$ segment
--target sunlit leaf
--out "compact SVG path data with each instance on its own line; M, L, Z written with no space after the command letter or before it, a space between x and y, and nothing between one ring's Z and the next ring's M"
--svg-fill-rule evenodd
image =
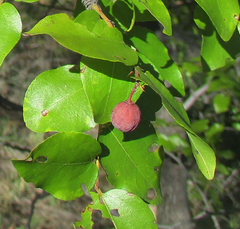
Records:
M5 58L19 40L21 36L22 28L22 24L20 16L18 12L14 6L8 3L4 3L0 4L0 55L0 67Z
M88 206L89 208L101 211L104 218L108 218L112 221L115 228L123 229L128 228L142 228L142 227L152 229L157 229L157 225L153 214L147 205L142 199L135 195L122 190L117 189L113 189L99 196L95 193L90 193L93 199L94 203Z
M187 132L189 138L192 146L193 155L194 155L196 161L199 168L205 177L209 180L213 179L214 177L216 166L216 159L214 151L209 146L209 145L204 142L201 138L196 135L192 134L194 133Z
M134 80L127 76L129 72L129 68L120 63L115 63L87 58L82 58L81 68L84 68L80 74L80 70L71 65L65 66L52 70L47 71L42 73L32 82L27 91L24 99L23 110L24 120L28 128L36 132L59 131L78 131L80 132L88 130L98 124L102 124L110 121L110 115L112 110L116 104L127 99L134 85ZM139 88L134 95L133 100L135 102L142 92Z
M163 105L169 113L175 120L177 123L185 129L189 137L192 146L193 152L195 158L199 168L204 175L208 179L213 179L215 171L216 165L216 158L214 152L208 144L207 144L199 137L194 133L191 127L189 119L186 112L181 104L175 100L171 94L165 86L158 80L148 72L144 73L142 71L138 66L137 69L140 74L139 79L146 83L149 86L157 93L161 96Z
M144 0L140 1L147 10L162 24L164 28L163 33L164 33L170 36L172 35L172 25L170 16L168 11L166 7L163 2L164 1L158 0Z
M239 13L240 13L238 0L233 0L229 1L223 0L213 0L209 1L203 0L196 0L196 1L207 14L214 25L217 31L220 36L224 41L228 41L232 36L235 30L238 23L238 19Z
M206 71L213 70L224 66L227 61L231 61L237 58L237 57L240 52L240 46L238 45L240 41L240 37L237 31L232 34L231 39L227 42L225 42L221 39L216 31L214 26L204 11L199 7L197 7L195 13L195 22L202 30L203 39L202 40L202 47L201 52L202 58L203 70Z
M94 185L98 176L98 171L97 166L92 162L101 152L100 144L94 139L91 136L80 133L70 132L62 132L64 133L59 133L52 136L47 139L33 150L27 159L23 160L12 160L14 166L20 175L24 178L26 182L33 182L36 186L45 190L57 198L64 200L69 200L74 199L83 195L82 185L85 185L89 191Z
M49 35L55 39L59 43L65 47L73 51L89 57L117 62L121 62L127 65L134 65L138 62L138 58L136 53L129 47L124 43L122 33L116 28L111 28L106 25L101 32L101 36L99 32L96 34L88 29L88 23L92 24L93 22L88 20L85 16L85 23L79 24L80 20L77 18L82 16L80 14L74 21L70 19L68 15L62 13L48 16L38 22L30 31L25 33L25 35L32 35L45 34ZM91 15L94 13L98 15L95 11L84 11L83 14L87 14ZM101 19L96 17L95 25Z
M81 75L81 78L85 92L88 96L91 105L94 118L95 122L99 124L103 124L110 121L110 115L114 107L120 102L127 100L133 87L134 87L135 81L131 79L128 75L131 72L132 68L126 66L120 63L115 63L87 58L82 58L81 68L87 67ZM142 92L141 88L137 88L133 96L132 101L136 102Z
M187 114L182 105L177 101L174 98L169 91L161 82L148 72L144 73L142 71L139 67L136 68L140 74L139 80L140 79L153 89L156 93L160 95L162 99L162 102L164 106L179 125L183 127L185 129L191 132L191 128L189 119Z
M103 148L103 153L100 159L101 163L107 174L107 178L112 185L117 188L126 190L139 196L152 204L157 204L161 202L161 195L159 182L160 176L160 171L162 160L159 154L159 148L160 146L154 128L147 122L141 122L135 131L127 133L123 133L117 129L113 129L110 127L104 128L100 133L99 140L102 144Z
M181 74L177 66L171 58L169 57L167 48L163 45L155 34L151 30L141 27L135 26L133 30L129 34L129 36L140 57L145 64L151 64L160 75L160 80L167 80L181 95L185 94L184 90L184 86ZM155 56L157 52L157 57Z

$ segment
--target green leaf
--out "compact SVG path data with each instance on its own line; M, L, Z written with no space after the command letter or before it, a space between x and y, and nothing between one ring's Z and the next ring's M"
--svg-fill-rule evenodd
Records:
M144 73L142 71L139 67L136 67L136 68L140 75L139 79L141 80L149 86L158 94L161 96L163 105L166 109L179 125L183 127L185 129L191 132L191 128L189 119L186 112L181 104L177 101L174 98L169 91L161 82L148 72Z
M142 199L135 195L127 192L123 190L113 189L100 196L94 193L90 193L94 201L94 205L89 205L90 208L97 210L101 210L102 214L104 218L109 218L113 223L115 228L121 229L132 228L143 228L153 229L157 229L157 225L153 214L147 205Z
M12 160L14 166L20 175L24 178L26 182L33 182L37 187L45 190L57 198L64 200L69 200L74 199L83 195L82 185L85 185L89 191L94 185L98 176L98 171L97 167L93 162L94 158L101 153L101 148L98 142L90 136L85 134L72 132L62 132L54 135L48 138L33 150L29 156L29 157L24 160Z
M196 7L195 16L194 14L196 24L202 29L202 33L203 37L202 42L202 50L201 50L203 70L208 71L216 69L224 66L227 61L231 61L237 58L237 57L240 52L240 48L238 44L240 43L240 39L239 35L237 31L234 32L231 38L228 42L224 42L219 36L216 31L212 23L208 17L205 13L200 7Z
M131 30L132 26L134 25L135 19L135 13L133 5L133 3L129 3L128 1L122 0L117 0L119 1L112 2L112 3L110 6L110 13L113 17L115 22L116 20L118 24L119 24L122 30L125 31Z
M78 221L74 223L74 228L76 229L78 227L86 229L91 229L93 228L92 215L92 207L91 209L92 205L91 207L87 206L85 210L81 213L81 221Z
M81 78L85 92L88 96L92 109L94 117L95 122L99 124L103 124L110 121L110 115L114 107L120 102L127 100L135 83L128 75L133 68L127 67L120 63L114 63L83 57L80 65L82 69L85 66L87 66L85 71L81 74ZM141 88L137 88L133 96L132 101L136 102L142 92Z
M213 100L213 105L214 109L217 114L222 113L228 111L231 99L230 96L222 93L217 95L216 95Z
M212 180L214 177L216 166L216 159L214 151L210 148L208 144L207 144L200 138L196 135L187 131L188 136L190 140L192 147L193 154L200 170L203 174L208 180Z
M177 123L185 129L189 137L192 147L194 156L197 162L199 168L204 175L208 179L213 179L216 166L216 160L215 155L213 151L210 146L209 146L200 138L194 133L191 127L189 119L186 112L181 104L175 100L171 94L165 86L158 80L152 76L149 72L143 73L139 67L135 67L140 74L139 79L146 83L149 86L157 93L161 96L163 105L169 113L175 120Z
M135 194L152 204L159 204L161 201L161 195L159 182L160 180L160 171L162 160L159 154L159 148L158 139L152 125L148 122L141 122L137 129L134 132L124 133L116 129L112 129L111 127L104 128L100 133L99 140L102 144L103 152L100 159L102 165L107 174L108 181L115 187Z
M238 21L237 17L238 17L240 13L238 0L233 0L229 1L223 0L213 0L209 1L203 0L196 0L196 1L201 8L205 11L216 28L217 31L220 36L224 41L228 41L232 36L236 28Z
M22 28L22 24L20 16L18 12L14 6L8 3L4 3L0 4L0 55L0 66L1 66L5 58L8 54L13 48L19 40L21 36Z
M137 22L154 21L156 19L153 16L139 0L126 0L130 3L128 4L134 4L134 8L135 20Z
M89 26L85 25L92 25L94 21L89 21L86 16L85 23L78 23L78 17L81 17L81 13L76 19L76 22L70 19L68 15L61 13L63 14L57 14L46 17L37 23L30 31L25 33L25 35L29 35L48 34L53 38L59 43L65 47L73 51L89 57L106 60L114 62L121 62L129 66L134 65L138 62L138 58L136 53L129 47L124 43L122 34L120 32L117 28L111 28L106 25L101 31L101 35L100 36L99 31L96 35L93 31L89 31ZM97 13L93 11L85 11L82 13L92 15L94 12L97 16ZM93 24L98 25L99 16Z
M45 71L35 78L32 82L27 91L24 99L23 110L23 116L27 127L33 131L37 132L60 131L85 131L95 126L94 117L93 117L91 105L87 96L84 90L78 69L74 69L74 66L70 65L68 66L64 66L57 69Z
M172 25L170 16L168 11L166 7L163 2L164 1L158 0L142 0L141 2L146 9L162 24L164 28L163 33L164 33L170 36L172 35Z
M110 121L110 115L112 110L117 103L127 99L135 83L126 75L129 73L129 68L120 63L115 63L87 58L82 58L81 68L86 69L80 74L80 70L71 65L61 67L57 69L47 71L42 73L32 82L27 91L24 99L23 110L24 121L29 129L36 132L61 131L75 131L80 132L88 130L92 128L97 124L102 124ZM137 99L141 93L140 88L134 95L133 102Z
M163 45L155 34L150 30L146 28L135 26L129 34L130 39L133 43L134 47L138 50L139 56L145 64L151 64L154 68L160 75L160 80L167 80L172 86L175 89L182 95L185 94L184 90L184 86L181 74L177 66L169 56L167 48ZM156 59L156 53L158 54Z

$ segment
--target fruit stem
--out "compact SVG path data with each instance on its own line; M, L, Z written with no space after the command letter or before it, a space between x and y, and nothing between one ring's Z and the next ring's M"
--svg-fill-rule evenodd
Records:
M133 95L136 91L136 88L140 85L138 84L140 83L136 82L133 88L127 101L130 105L132 102L131 100Z

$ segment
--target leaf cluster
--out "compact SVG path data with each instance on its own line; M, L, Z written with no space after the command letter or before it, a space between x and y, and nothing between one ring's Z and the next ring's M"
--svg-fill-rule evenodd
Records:
M194 157L201 172L209 180L213 179L216 167L216 158L213 149L195 133L184 107L174 96L181 97L185 95L184 85L181 73L176 64L168 55L168 50L152 30L139 26L142 22L156 20L163 26L163 33L172 36L172 24L169 11L164 1L140 1L136 0L118 1L103 0L99 5L90 3L91 10L85 10L82 3L78 0L72 18L64 13L50 15L43 18L29 32L24 32L24 36L48 35L66 48L82 55L79 66L67 65L41 73L33 80L26 93L23 106L24 121L29 129L35 132L58 132L44 141L34 149L25 160L13 160L13 164L23 178L48 192L57 198L65 200L75 199L87 192L91 195L93 201L82 215L82 221L75 223L75 227L92 228L91 215L92 210L101 210L104 217L110 218L116 228L140 228L144 223L144 228L157 228L154 218L146 203L155 204L161 203L160 178L161 165L163 160L163 143L157 134L151 122L155 120L155 112L164 106L176 122L188 135ZM215 0L210 2L198 0L193 19L202 32L202 48L201 53L203 70L214 70L225 65L227 60L233 61L239 52L236 46L239 38L238 27L239 4L237 0L229 2ZM142 112L142 121L137 129L129 133L123 133L113 127L110 122L111 111L116 104L127 99L137 81L141 85L134 94L133 99L139 106ZM8 3L2 3L0 7L1 51L0 64L19 40L22 32L21 18L14 6ZM103 166L109 182L116 188L103 194L98 185L99 166ZM214 97L214 107L217 112L223 112L228 106L230 98L221 94ZM97 126L99 127L97 139L83 133ZM133 69L136 74L133 78L128 76ZM91 191L94 187L97 193ZM170 89L165 85L170 84ZM146 88L144 93L142 87Z

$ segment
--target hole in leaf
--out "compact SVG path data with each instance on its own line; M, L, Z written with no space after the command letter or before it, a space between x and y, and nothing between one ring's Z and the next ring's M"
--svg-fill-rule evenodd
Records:
M41 111L42 116L45 116L50 112L46 109L45 109Z
M118 211L118 209L114 209L110 210L111 215L117 217L121 216L120 215Z
M35 160L39 163L45 163L48 159L48 158L44 156L40 156Z
M99 201L103 206L104 204L104 202L101 196L99 199Z
M92 215L92 222L94 223L94 227L92 228L106 228L106 227L104 227L100 226L99 222L100 223L101 221L101 225L108 225L107 226L107 228L115 228L114 227L112 221L108 218L104 218L102 215L102 211L100 210L93 210Z
M239 16L235 14L234 15L234 19L239 20Z
M87 67L85 64L81 70L80 68L80 73L84 73Z
M156 193L154 188L150 188L149 190L148 188L147 194L147 198L151 200L152 200L156 197Z
M159 147L160 146L156 143L153 143L150 147L149 145L148 151L151 153L155 152Z
M159 172L159 167L157 166L155 166L154 169L155 172Z
M86 186L83 182L81 185L81 188L85 195L86 194L87 196L88 192L88 191Z
M166 81L165 79L164 84L167 88L170 88L172 86L170 82L167 80Z
M89 212L93 212L93 209L90 207L88 207L84 210L88 210Z
M131 193L127 193L128 196L133 196L135 195Z
M28 157L26 161L31 162L34 160L32 159L34 158L30 157L29 158Z

